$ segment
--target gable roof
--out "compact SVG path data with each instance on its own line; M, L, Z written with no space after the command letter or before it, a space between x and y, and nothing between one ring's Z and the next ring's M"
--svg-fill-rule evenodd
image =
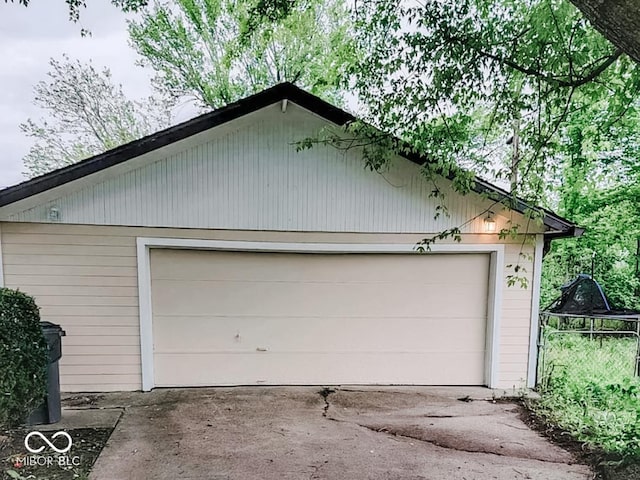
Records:
M290 83L282 83L208 113L97 155L77 163L34 178L13 186L0 190L0 207L5 206L114 166L241 117L283 100L288 100L314 113L328 121L341 126L356 120L353 115ZM583 230L568 220L561 217L549 210L543 209L543 224L550 230L545 235L548 239L581 235ZM502 199L511 197L508 192L476 176L473 188L474 192L487 194ZM535 207L520 199L514 199L512 208L522 214ZM429 161L426 157L418 155L402 155L416 165L422 165Z

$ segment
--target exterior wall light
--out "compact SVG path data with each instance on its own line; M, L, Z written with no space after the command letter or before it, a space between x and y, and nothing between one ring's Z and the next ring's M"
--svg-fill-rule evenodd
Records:
M60 210L56 207L50 207L47 212L47 216L49 221L55 222L60 220Z
M492 216L493 212L489 212L487 216L484 220L484 224L485 232L490 233L495 233L496 229L496 222L494 218Z

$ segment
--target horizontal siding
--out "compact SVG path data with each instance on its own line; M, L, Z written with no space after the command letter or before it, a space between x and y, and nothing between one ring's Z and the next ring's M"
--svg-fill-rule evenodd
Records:
M47 244L47 252L51 255L80 256L113 257L136 257L136 250L130 246L115 246L93 245L72 245L62 244L58 245L52 244ZM8 243L3 250L4 253L10 255L36 255L40 253L42 248L42 244L32 244L24 243L16 244Z
M515 335L511 336L502 334L500 337L501 347L505 347L516 346L521 349L529 345L528 339L523 339L520 335Z
M86 265L57 265L35 264L5 264L5 273L8 275L36 275L46 277L52 276L53 277L59 276L61 271L64 270L64 274L68 276L74 276L78 278L82 278L87 276L92 277L100 276L121 278L125 277L130 278L136 278L137 267L122 267Z
M421 239L421 234L368 234L240 231L99 226L27 223L2 223L1 234L5 282L8 287L18 288L35 296L41 308L42 318L62 325L68 334L63 340L63 358L61 362L61 382L63 391L91 391L136 390L141 388L136 249L136 236L256 241L362 243L414 243ZM531 298L531 290L504 285L500 336L502 349L499 364L501 383L505 388L519 387L526 378ZM518 240L504 240L506 263L520 261L530 282L533 269L531 260L519 256L520 250L533 253L533 247ZM463 235L462 243L496 243L496 239L487 235ZM506 270L504 276L513 272Z
M523 349L523 344L519 342L514 342L512 343L509 342L501 344L501 355L512 355L516 354L518 355L522 355Z
M501 332L502 338L506 337L519 338L528 337L529 331L529 325L524 326L524 319L518 321L509 315L505 318L502 319ZM518 326L519 323L523 326Z
M528 299L521 294L518 298L503 298L503 308L505 311L510 310L514 311L514 316L517 316L517 312L522 312L523 308L528 308ZM517 287L509 287L514 291Z
M128 317L138 315L138 307L128 306L96 305L92 306L82 305L42 305L42 310L48 315L55 316L60 318L71 317L77 317L83 319L91 318L92 316L117 317L125 316ZM28 293L28 288L22 288L20 289ZM10 277L6 285L11 286Z
M519 388L526 387L527 370L529 347L530 323L533 275L533 258L534 248L533 244L526 242L507 244L505 251L505 276L514 275L525 278L528 283L528 288L523 288L518 284L509 287L506 282L503 291L503 300L501 326L500 371L500 385L505 388ZM519 265L521 269L517 274L514 270L515 265Z
M103 336L112 335L136 337L137 341L139 338L139 330L138 325L112 325L106 326L98 324L66 324L66 332L70 337L83 336Z
M77 385L90 385L92 381L94 383L98 377L100 381L101 388L108 387L118 388L124 384L126 385L139 385L139 382L140 374L117 374L113 373L97 375L93 373L88 374L81 374L73 375L73 380L77 382ZM61 384L62 389L66 384ZM134 389L139 389L139 386L138 387Z
M96 365L96 370L99 366L118 365L126 364L132 369L140 369L139 358L138 354L105 355L95 354L91 355L73 354L66 351L65 349L64 355L60 361L62 368L66 370L66 366L82 366L89 368ZM139 389L139 386L135 389Z
M98 182L79 182L60 187L59 193L49 192L47 198L26 200L0 210L0 220L24 222L49 222L48 209L57 207L62 222L70 224L149 226L243 230L360 232L437 232L460 225L465 233L482 233L484 213L488 207L495 211L499 229L514 215L514 223L522 223L518 214L498 214L498 208L478 194L462 196L453 192L449 181L441 179L435 183L445 199L448 215L436 216L438 202L431 197L435 185L423 177L418 166L403 158L396 158L385 172L379 173L366 170L360 149L345 151L321 144L300 152L294 143L317 134L328 123L291 103L284 115L277 104L236 122L186 140L102 172ZM102 239L94 240L93 245L120 245L119 239ZM110 255L118 249L109 249L100 255Z
M46 225L47 228L33 228L33 224L14 224L9 227L10 231L5 237L5 242L2 249L11 249L13 245L17 248L23 245L31 245L36 251L42 245L51 245L51 241L59 241L63 245L75 249L75 246L87 246L91 247L110 246L124 246L132 248L130 236L115 235L116 229L109 231L107 236L99 236L88 234L84 226L78 225L74 225L73 231L69 231L67 225L62 225L52 224ZM95 231L94 227L85 227L91 230ZM58 234L53 239L50 234Z
M109 347L115 345L126 347L132 346L137 348L139 345L139 336L133 336L126 334L119 334L115 331L110 335L105 334L99 335L80 335L70 330L69 338L65 338L65 344L70 347L77 346L81 347L86 346L92 346Z
M94 299L98 297L125 297L137 298L137 289L132 287L136 285L127 286L99 285L88 285L81 283L79 279L75 285L68 285L52 282L51 285L29 285L29 290L30 294L41 298L46 297L53 297L55 298L68 296L85 297L90 297ZM66 277L57 277L67 284ZM28 285L22 281L21 285ZM88 301L91 299L85 299L81 301ZM91 277L95 279L101 277ZM136 301L133 305L138 305ZM82 277L74 277L81 279Z
M139 366L130 364L111 364L107 362L103 364L93 365L75 365L65 364L64 367L68 375L78 376L83 375L132 375L136 376L141 374Z
M101 241L95 245L110 245L112 240L117 240L120 245L135 247L135 243L131 238L138 236L143 237L205 239L277 242L313 242L318 241L330 243L398 243L417 242L432 234L426 233L403 234L399 233L359 233L341 232L255 231L211 230L184 228L123 227L117 226L75 225L46 223L2 222L3 245L33 243L35 239L42 244L48 244L47 239L54 244L64 244L75 241L81 244L90 244L94 241ZM461 237L461 244L490 244L501 243L512 245L508 252L516 258L521 245L520 241L510 239L498 240L496 235L484 234L466 234ZM95 235L98 230L102 235ZM89 239L90 243L83 240Z
M139 355L140 351L139 345L123 345L119 340L129 337L119 337L121 338L112 337L111 341L112 345L73 345L68 342L73 340L66 338L63 340L64 346L64 355L85 355L89 356L94 355ZM70 379L63 377L62 383L67 383ZM66 371L62 373L66 375ZM138 358L138 364L140 363Z
M51 295L34 295L41 307L55 307L59 306L80 307L87 307L87 309L96 306L101 307L105 306L110 307L138 307L138 302L137 297L131 296L122 297L108 296L107 294L99 296L92 296L60 293L58 296L53 291Z
M115 288L124 289L137 286L137 279L132 276L123 276L87 275L82 276L60 275L22 275L12 272L15 282L21 285L30 287L31 292L38 293L38 287L42 287L41 293L47 292L52 284L59 288L68 287L85 287L82 291L88 291L92 288L96 289L98 293L102 293L102 289L114 287ZM137 291L127 290L137 297Z
M125 266L136 267L136 257L115 257L92 255L70 255L48 254L47 256L37 255L6 255L5 265L9 266L14 265L64 266L72 266L76 265L85 267L90 266L100 267L103 266Z
M133 391L139 390L140 388L139 381L134 383L128 383L108 384L98 383L68 384L61 386L64 388L63 392L110 392Z
M47 320L60 324L64 323L67 326L79 326L86 327L107 326L104 328L115 328L123 326L139 328L139 323L138 314L129 316L124 315L98 316L100 315L82 316L56 315L49 313L47 315Z

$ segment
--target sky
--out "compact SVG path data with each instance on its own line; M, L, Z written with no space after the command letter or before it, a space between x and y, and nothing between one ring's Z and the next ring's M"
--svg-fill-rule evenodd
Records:
M33 142L19 130L19 125L30 118L35 120L44 116L43 112L32 105L33 85L46 78L50 58L60 59L65 52L71 59L90 60L98 70L105 66L110 68L115 82L122 84L125 94L132 99L139 99L151 94L150 80L152 72L136 65L137 54L129 47L125 15L106 0L91 0L82 12L80 25L68 21L68 12L64 0L31 0L27 8L16 3L6 3L0 0L0 57L2 61L0 68L0 188L19 183L27 178L23 176L22 158L28 151ZM93 35L83 38L80 34L81 27L90 30Z
M61 60L65 54L72 60L90 61L99 72L106 66L111 70L113 82L122 85L125 95L132 100L140 100L152 94L151 81L153 71L137 65L138 56L128 43L127 22L134 14L126 14L112 5L110 0L89 0L87 8L81 9L80 23L69 22L67 4L62 0L30 0L28 8L19 4L17 0L0 0L0 103L0 189L25 181L22 160L33 144L33 140L20 131L20 124L29 119L36 121L47 117L46 113L33 105L34 86L39 82L47 79L50 58ZM172 123L184 121L201 113L194 106L185 102L172 111ZM347 94L347 103L351 111L355 111L357 106L356 98ZM92 35L83 37L81 29L89 30Z

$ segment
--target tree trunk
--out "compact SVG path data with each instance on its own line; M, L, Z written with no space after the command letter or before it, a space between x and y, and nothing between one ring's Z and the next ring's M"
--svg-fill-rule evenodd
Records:
M520 131L520 121L518 117L513 123L512 150L511 175L510 174L511 193L516 195L518 187L518 172L520 160L519 135Z
M598 31L618 48L627 54L636 62L640 64L640 2L636 0L570 0L583 14Z

